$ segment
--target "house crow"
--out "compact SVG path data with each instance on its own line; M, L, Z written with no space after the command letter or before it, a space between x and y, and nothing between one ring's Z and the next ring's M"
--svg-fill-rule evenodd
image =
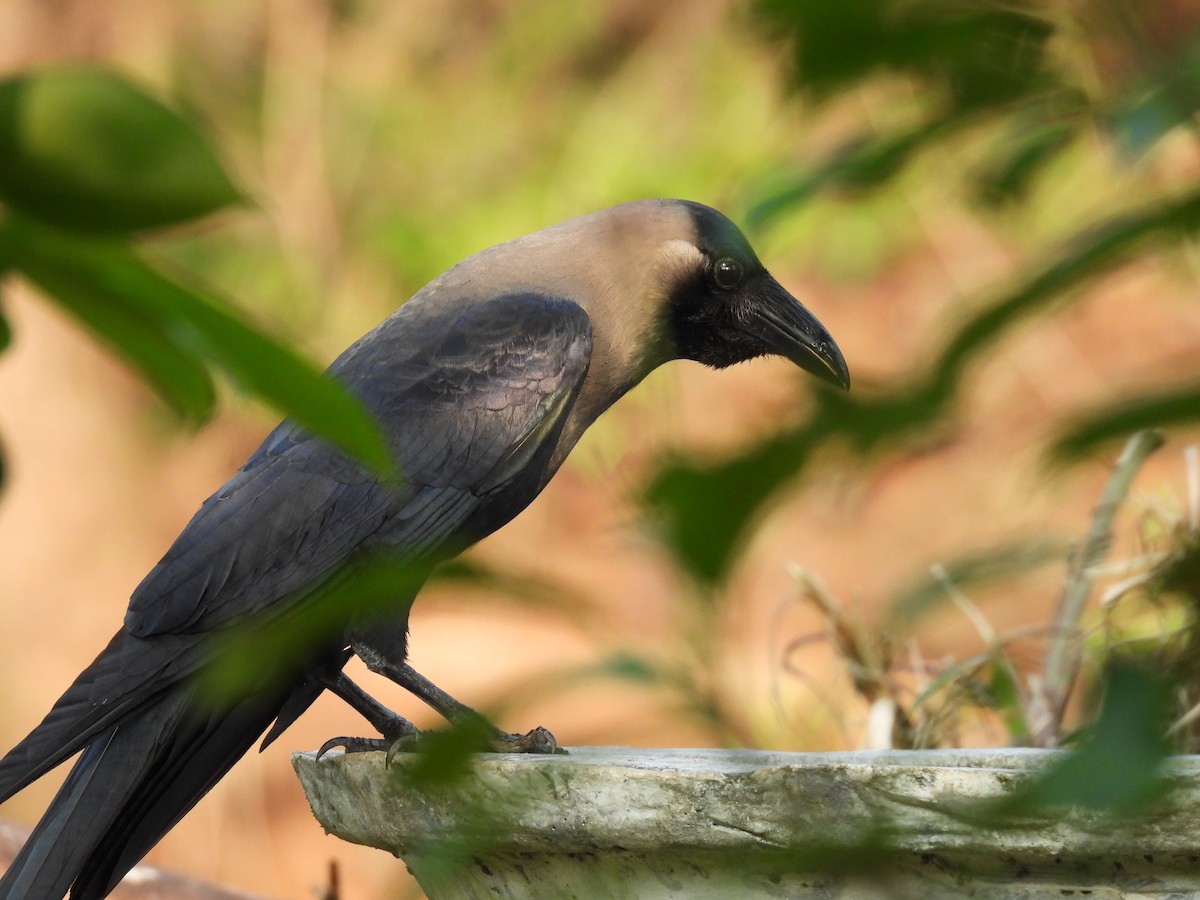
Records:
M216 703L202 693L205 673L223 663L219 638L288 622L338 572L363 554L390 553L412 562L420 573L505 524L537 496L592 421L661 363L684 358L718 368L773 353L844 389L850 383L845 361L826 329L768 274L739 230L717 211L691 201L655 200L629 203L560 224L480 252L442 274L340 356L329 369L376 415L389 442L402 478L389 482L288 420L277 427L237 473L206 502L133 594L122 627L34 730L0 761L0 801L81 751L67 780L0 884L0 898L102 898L264 733L270 742L327 688L354 704L390 743L414 731L347 680L340 669L353 653L452 719L472 714L406 665L407 619L416 586L406 582L385 612L345 605L299 655L281 657ZM550 734L537 728L523 737L495 732L494 747L552 751ZM376 740L336 740L347 747L376 746Z

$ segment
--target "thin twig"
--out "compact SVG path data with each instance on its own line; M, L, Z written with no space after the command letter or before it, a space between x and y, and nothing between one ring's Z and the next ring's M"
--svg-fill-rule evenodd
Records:
M1127 578L1109 587L1100 597L1099 605L1102 609L1106 609L1114 605L1129 592L1150 582L1156 577L1156 572L1148 571Z
M1037 717L1044 726L1032 735L1035 744L1042 746L1057 746L1067 700L1076 677L1080 658L1079 624L1092 588L1092 573L1105 556L1111 543L1114 519L1145 459L1163 444L1164 438L1157 431L1143 430L1130 437L1114 467L1096 508L1088 534L1068 573L1055 620L1056 624L1047 653L1038 696L1044 707Z
M936 563L930 566L931 572L941 585L951 600L973 626L987 645L992 647L999 643L998 636L990 624L977 607L961 589L956 585L945 566L940 563Z
M827 691L823 690L820 682L793 661L798 650L808 645L824 641L836 651L837 646L828 624L829 618L826 609L838 606L817 575L797 563L788 563L787 572L800 589L800 598L812 600L814 596L818 597L817 606L823 613L821 631L792 638L783 646L779 659L779 673L772 666L771 678L772 690L776 692L777 712L784 724L788 725L788 717L782 701L782 686L778 676L780 671L796 678L810 690L818 703L824 707L842 733L848 732L845 704L837 700ZM773 633L782 633L782 610L777 608L773 624Z
M1170 726L1167 731L1167 737L1174 736L1200 718L1200 703L1193 706Z
M1174 551L1148 551L1139 555L1099 564L1090 568L1087 573L1093 578L1104 578L1129 575L1136 573L1142 573L1159 565L1175 555Z

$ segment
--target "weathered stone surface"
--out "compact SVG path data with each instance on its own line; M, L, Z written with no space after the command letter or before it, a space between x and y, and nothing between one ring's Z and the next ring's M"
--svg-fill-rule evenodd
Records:
M1120 821L1081 809L1024 819L1005 829L977 825L980 800L1004 798L1051 754L1034 750L826 753L578 748L565 757L494 755L475 758L469 776L449 789L414 783L406 774L414 758L399 756L388 770L380 753L292 758L315 814L327 831L347 840L384 849L403 858L432 898L683 898L770 897L807 898L1024 898L1079 895L1097 899L1200 897L1200 758L1173 759L1167 773L1174 789L1153 813Z

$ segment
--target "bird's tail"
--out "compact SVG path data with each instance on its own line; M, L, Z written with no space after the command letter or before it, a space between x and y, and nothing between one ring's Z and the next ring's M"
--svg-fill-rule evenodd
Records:
M86 863L124 805L124 800L136 792L136 786L143 773L143 761L130 753L146 748L129 746L138 739L138 722L129 727L114 726L94 740L83 753L52 803L0 882L0 899L17 900L24 898L61 898L87 867Z
M127 708L114 718L92 716L89 726L64 713L80 707L81 686L101 680L94 670L106 664L107 651L66 693L43 723L0 763L0 797L10 794L45 772L47 758L61 760L85 747L64 784L0 883L0 900L42 900L61 897L70 889L74 900L102 899L186 812L246 753L287 702L295 686L257 692L238 703L217 707L202 702L191 679L168 685L135 704L113 702Z

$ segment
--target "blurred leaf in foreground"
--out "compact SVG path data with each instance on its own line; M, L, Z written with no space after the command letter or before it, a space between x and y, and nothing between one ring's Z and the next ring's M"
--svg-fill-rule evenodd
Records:
M0 199L26 214L71 229L120 233L176 224L240 201L241 195L223 169L211 147L191 123L113 73L100 68L70 67L23 74L0 81Z
M646 684L657 684L663 679L657 666L646 658L628 651L619 651L600 661L594 668L584 671L585 677L607 677Z
M3 296L0 292L0 352L5 351L11 342L12 332L3 308ZM0 490L4 485L6 472L4 463L3 448L0 446ZM0 251L0 286L2 286L6 268L3 262L3 255Z
M848 143L809 171L787 176L782 186L771 187L752 204L746 223L755 228L806 200L817 191L831 187L864 189L876 187L889 180L922 150L951 138L996 113L1036 105L1043 109L1084 108L1079 92L1062 80L1046 49L1057 28L1052 17L1032 3L983 0L968 4L952 0L846 0L837 4L821 0L758 0L754 9L769 34L792 49L792 86L817 100L835 96L882 77L906 77L914 81L915 121L886 127ZM1001 191L1010 190L1040 164L1051 145L1026 142L1023 155L1010 161L989 187Z
M57 239L48 241L38 238L44 228L31 235L13 227L13 218L0 225L0 250L19 263L20 272L133 365L172 410L188 422L196 425L210 418L215 402L215 390L207 369L191 348L182 346L167 324L130 301L126 288L105 275L103 258L110 249L126 253L114 245L102 247Z
M317 584L308 586L287 606L286 612L266 620L230 623L230 627L211 636L213 653L221 659L206 668L202 685L212 703L223 704L278 678L292 677L296 667L311 659L320 647L343 640L346 619L396 615L398 605L414 595L429 574L428 564L386 553L351 559Z
M1145 806L1163 794L1160 767L1172 749L1164 735L1170 704L1171 686L1168 679L1139 667L1117 664L1107 670L1102 705L1095 723L1089 728L1079 749L1068 753L996 809L1001 816L1019 815L1036 810L1068 806L1119 813Z
M221 301L175 282L144 262L121 242L83 238L12 215L0 224L0 251L13 265L132 362L174 408L191 421L203 421L211 412L215 396L205 365L216 365L243 389L258 396L309 429L386 476L394 475L394 464L377 422L346 388L291 351L242 323Z
M463 781L471 774L472 762L478 753L486 751L494 734L491 726L485 718L466 718L444 730L423 732L420 737L420 743L415 760L405 766L404 773L417 785L427 788L453 785Z

